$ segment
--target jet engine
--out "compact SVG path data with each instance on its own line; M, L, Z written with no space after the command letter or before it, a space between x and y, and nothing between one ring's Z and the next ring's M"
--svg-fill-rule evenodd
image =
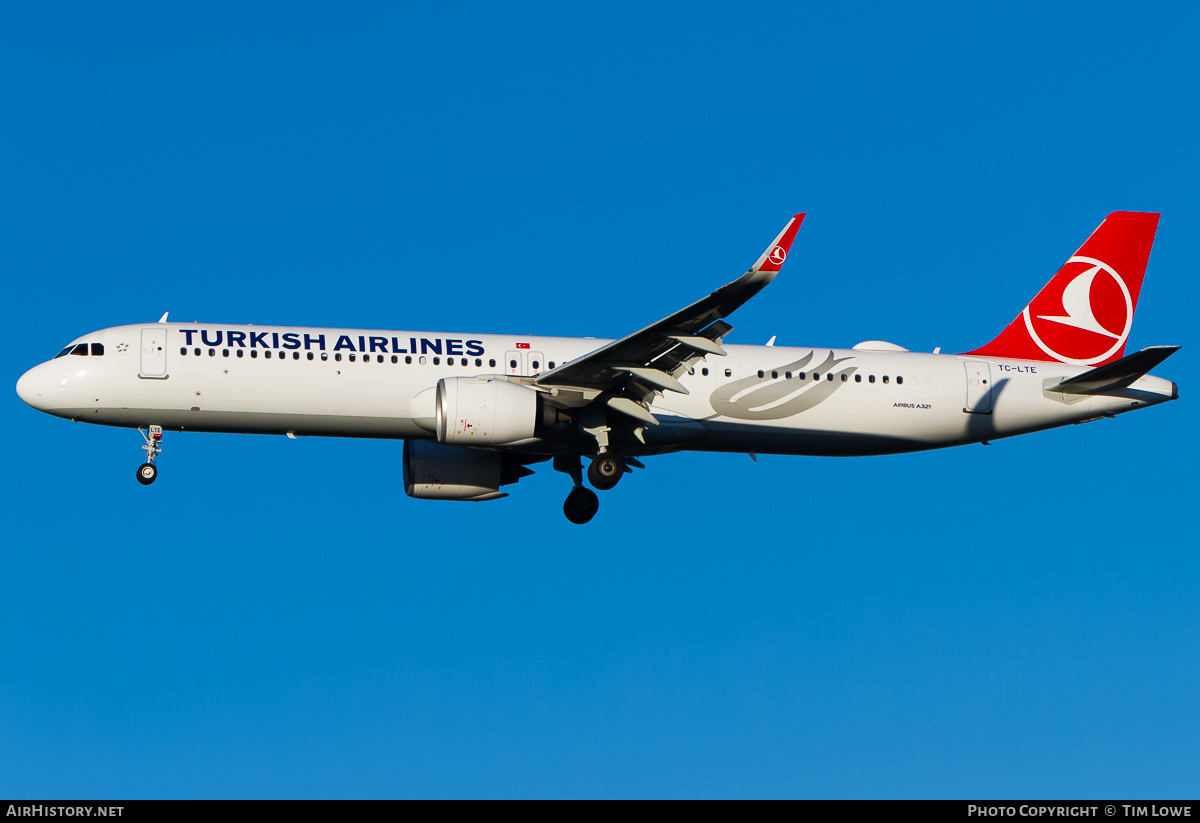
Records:
M531 388L491 377L460 377L439 379L436 395L436 432L439 443L475 447L512 444L535 437L535 431L554 425L558 411L544 403L540 393Z
M403 477L406 495L421 499L480 501L506 497L507 493L499 491L500 486L517 482L520 478L534 473L514 455L441 445L430 441L405 440L403 456Z

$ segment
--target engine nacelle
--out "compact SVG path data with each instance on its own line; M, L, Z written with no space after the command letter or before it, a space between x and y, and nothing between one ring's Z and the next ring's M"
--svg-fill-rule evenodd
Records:
M551 459L547 456L514 455L443 445L431 441L405 440L403 456L403 477L406 494L413 498L470 501L482 501L505 497L508 493L499 491L499 487L512 484L533 473L525 464Z
M439 443L475 447L510 444L534 437L537 430L553 424L556 410L546 406L536 390L514 383L489 377L459 377L439 379L436 396L436 432Z
M406 440L404 444L403 463L403 477L406 494L411 497L425 499L479 501L505 497L506 493L499 491L504 465L504 456L499 453L445 446L428 441Z

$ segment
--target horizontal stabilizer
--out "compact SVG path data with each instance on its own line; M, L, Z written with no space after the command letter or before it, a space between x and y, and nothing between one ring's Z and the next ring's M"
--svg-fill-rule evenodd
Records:
M1082 395L1100 395L1127 388L1175 352L1179 350L1180 346L1154 346L1142 350L1105 365L1095 368L1076 376L1062 380L1060 383L1047 387L1048 391Z

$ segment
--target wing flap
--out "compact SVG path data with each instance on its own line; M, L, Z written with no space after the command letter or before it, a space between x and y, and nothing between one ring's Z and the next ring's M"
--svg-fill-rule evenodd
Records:
M668 373L658 369L631 365L624 365L614 364L613 368L629 373L656 388L675 392L686 395L690 394L689 390Z

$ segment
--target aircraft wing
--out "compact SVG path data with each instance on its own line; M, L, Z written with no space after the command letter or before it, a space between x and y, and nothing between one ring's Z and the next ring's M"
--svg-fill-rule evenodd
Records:
M747 272L739 278L694 303L651 325L537 376L533 383L544 388L563 387L588 390L594 398L596 392L610 392L607 402L610 407L647 423L657 423L646 409L647 402L659 389L688 393L677 378L706 354L725 355L719 342L733 327L721 321L771 282L779 271L805 215L797 213Z

